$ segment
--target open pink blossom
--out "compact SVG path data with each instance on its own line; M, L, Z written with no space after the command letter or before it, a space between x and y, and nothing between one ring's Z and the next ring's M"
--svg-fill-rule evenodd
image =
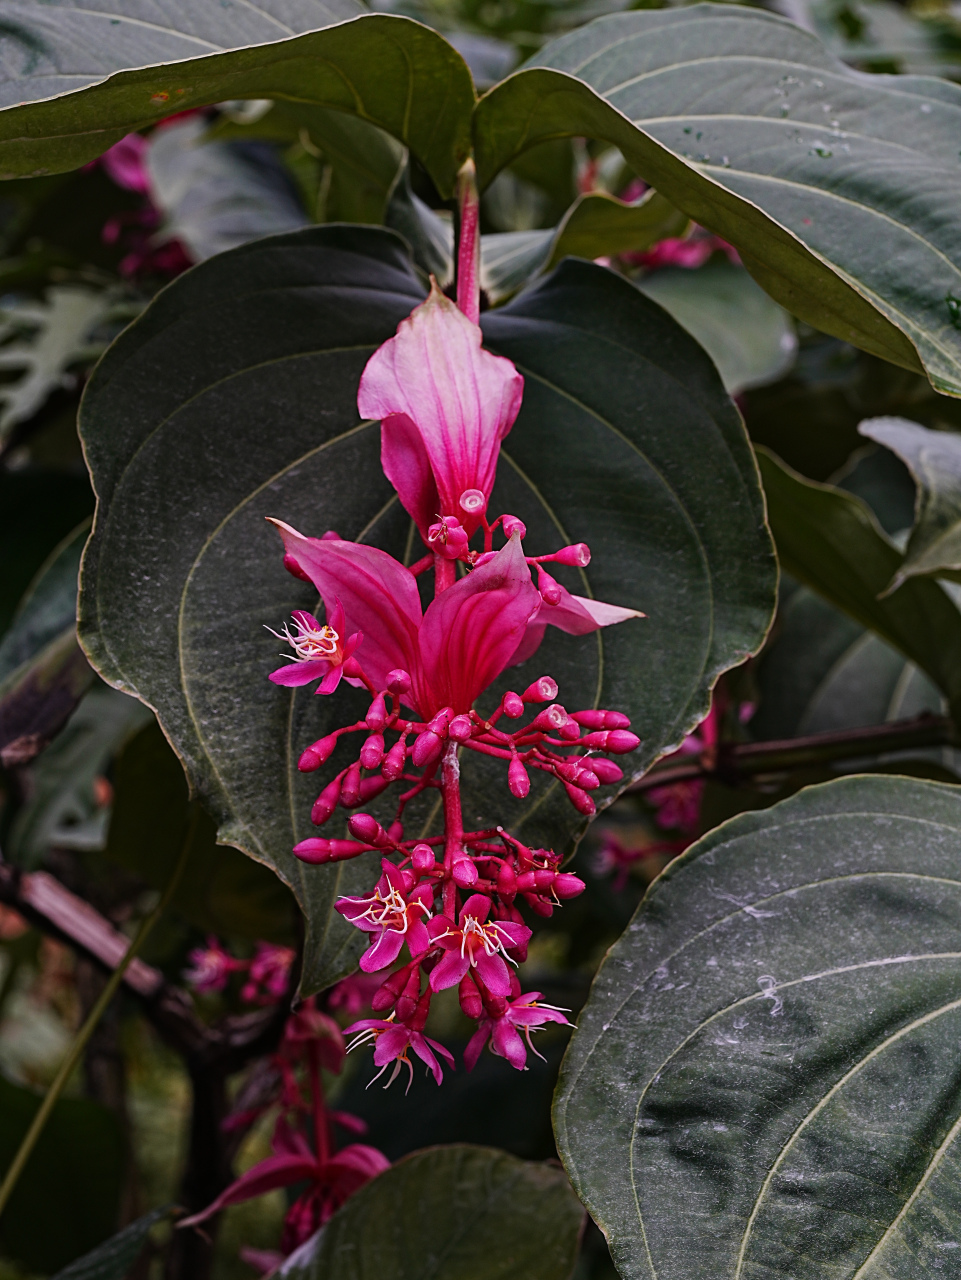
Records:
M262 1195L270 1191L307 1182L307 1187L294 1202L287 1214L281 1249L286 1254L307 1239L330 1218L339 1206L362 1185L391 1165L382 1153L364 1144L351 1144L328 1158L318 1157L301 1134L282 1121L276 1127L273 1142L274 1154L255 1165L233 1183L203 1211L178 1222L178 1228L198 1225L228 1207Z
M396 336L381 346L370 359L359 382L358 409L363 417L381 421L382 467L424 538L438 517L457 517L469 536L479 526L493 487L500 443L515 421L523 395L523 379L509 360L482 350L482 332L433 282L429 298L400 323Z
M196 991L201 994L207 994L223 991L227 984L231 973L246 967L245 962L237 960L229 954L213 935L207 937L206 947L192 949L188 956L191 965L183 974L184 980Z
M457 926L437 916L432 922L433 939L447 952L430 974L430 987L434 992L458 985L472 968L494 996L507 996L511 989L510 973L506 962L509 950L526 946L533 933L527 926L509 921L488 921L491 904L490 898L480 892L469 897L461 909ZM447 925L445 930L440 932L440 925Z
M329 611L329 623L323 625L311 614L302 610L295 610L292 615L294 631L286 623L282 633L266 628L279 639L284 640L294 649L294 657L269 675L271 682L288 687L299 687L321 677L321 684L315 692L328 695L336 690L344 673L344 665L364 638L359 631L345 638L346 621L344 609L339 600L334 600Z
M492 1052L505 1059L518 1070L525 1070L527 1050L518 1028L522 1031L528 1047L536 1054L530 1039L532 1031L547 1023L570 1025L564 1010L540 1003L541 992L529 992L508 1003L503 1013L495 1018L485 1014L463 1053L468 1070L473 1069L485 1044L491 1039Z
M374 972L394 963L406 941L412 958L422 955L430 946L430 938L424 920L430 917L434 894L433 887L425 883L414 889L417 876L412 872L399 869L384 859L383 873L373 892L357 897L340 898L335 904L335 909L354 925L372 935L371 944L360 960L360 968L365 972Z
M409 1076L407 1088L408 1092L413 1078L413 1066L408 1056L410 1049L425 1063L439 1086L443 1079L443 1071L434 1051L438 1052L453 1068L454 1062L452 1054L441 1044L406 1025L387 1019L361 1019L345 1029L347 1034L359 1033L349 1048L354 1048L373 1039L375 1043L373 1063L381 1069L370 1083L379 1078L393 1062L394 1066L385 1088L393 1082L403 1067L407 1068Z
M280 1000L286 992L290 969L297 953L290 948L258 941L256 953L250 964L247 981L241 991L242 1000L262 1004L273 1004Z

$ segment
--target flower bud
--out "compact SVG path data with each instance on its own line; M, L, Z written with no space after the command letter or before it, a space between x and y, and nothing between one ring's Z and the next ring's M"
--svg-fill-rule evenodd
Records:
M398 843L403 840L404 830L402 822L398 819L395 819L386 830L390 838L394 843Z
M325 787L314 802L311 812L311 820L314 825L321 825L329 819L336 807L341 794L342 784L342 775L339 775Z
M371 703L365 719L367 727L374 732L382 732L387 722L388 716L386 706L385 696L383 692L376 695Z
M357 659L352 656L347 658L343 664L343 672L345 677L356 679L363 681L363 671Z
M563 595L562 589L559 583L543 569L543 565L538 565L538 588L543 599L548 605L555 606L559 604Z
M310 772L316 770L330 757L337 745L338 739L337 734L331 734L314 742L304 750L298 762L298 769L302 772Z
M465 1015L473 1019L480 1019L484 1012L483 1003L476 985L468 973L461 981L458 988L458 996L461 1008Z
M386 754L381 769L383 777L389 782L395 781L401 777L404 770L407 751L406 739L402 737Z
M377 769L383 761L384 753L384 739L382 734L372 732L364 742L359 755L360 764L367 769Z
M517 877L512 867L504 862L499 869L496 882L497 892L501 897L511 898L517 893Z
M580 726L572 719L568 717L564 724L558 729L558 736L567 741L577 741L580 737Z
M526 798L530 791L530 778L522 762L515 756L510 762L508 769L508 783L510 791L515 798L521 799Z
M581 741L584 746L590 747L615 754L624 754L634 750L641 744L638 736L631 732L619 729L588 733Z
M594 730L627 729L630 725L630 719L621 712L598 709L593 709L571 713L573 719L583 727Z
M502 706L504 714L510 718L516 719L522 716L524 712L524 702L520 695L514 692L508 691L504 696L502 700Z
M562 564L575 567L586 567L591 562L591 552L586 543L576 543L561 548L552 555L551 559Z
M473 725L468 715L458 715L453 718L448 727L448 736L459 743L467 742L472 735L473 729Z
M304 862L315 865L349 859L367 851L368 846L352 840L334 839L325 839L312 837L298 843L293 849L294 855Z
M377 990L371 1000L371 1007L376 1012L382 1012L394 1005L409 980L408 966L405 966L389 976Z
M564 707L557 703L553 703L540 712L531 723L530 728L535 728L547 733L558 732L568 723L569 717Z
M600 784L600 780L596 773L590 768L577 768L574 780L575 784L587 792L598 788Z
M383 828L372 815L360 813L351 815L348 821L348 829L355 838L375 847L382 848L388 848L392 846L392 841Z
M361 777L361 767L359 762L356 762L349 767L344 776L340 796L340 803L347 808L352 808L361 803L360 791Z
M407 1022L416 1014L418 1005L418 998L420 994L420 973L417 966L412 966L397 1003L397 1016L399 1021ZM406 969L400 972L407 972Z
M557 683L550 677L544 676L533 682L520 696L525 703L536 703L549 702L556 698L558 691Z
M559 873L554 877L553 890L556 896L562 900L569 899L577 896L585 890L586 886L585 882L575 875L570 873Z
M623 778L623 771L614 762L602 757L589 757L589 768L598 778L602 784L610 784L619 781Z
M454 861L451 874L454 881L462 888L471 888L477 883L478 877L477 867L469 856L463 856Z
M459 507L470 516L479 516L486 510L487 498L481 490L472 487L462 492L459 499Z
M301 567L293 556L289 554L285 554L283 558L283 565L291 575L300 580L313 585L309 576Z
M576 809L585 816L593 816L596 811L596 806L587 792L572 784L565 782L564 786L569 798Z
M378 775L373 777L364 779L360 781L358 804L365 804L372 800L382 793L390 783L388 779ZM345 805L345 807L357 807L354 805Z
M527 534L526 525L517 517L506 513L501 519L501 526L506 537L511 538L516 532L522 540Z
M429 527L427 541L434 553L446 559L455 560L468 548L469 536L456 517L445 517Z
M411 852L412 866L421 876L433 872L437 865L434 853L430 846L426 844L417 844Z
M527 904L534 913L542 917L547 918L553 914L553 905L542 897L536 894L530 893L523 895Z
M412 683L409 673L402 669L394 669L387 673L386 686L388 691L393 694L401 697L410 691Z
M441 754L444 744L444 738L428 728L416 738L412 752L412 760L415 767L424 768L434 762Z

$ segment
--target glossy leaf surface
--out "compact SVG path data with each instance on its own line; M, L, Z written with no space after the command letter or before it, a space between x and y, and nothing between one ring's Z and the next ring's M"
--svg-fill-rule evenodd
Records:
M793 364L798 345L792 318L755 283L745 269L728 262L715 262L697 269L667 268L653 272L638 283L641 291L665 308L709 352L730 394L770 382L785 374Z
M114 4L21 2L4 6L4 74L0 84L0 175L8 177L72 169L91 159L125 135L175 112L235 98L285 98L356 114L395 135L420 157L443 194L449 194L459 164L466 154L474 92L470 74L460 55L437 33L404 17L364 13L355 0L264 0L259 4L174 7L158 22L157 6L148 0L127 0Z
M961 702L961 614L944 590L934 581L914 577L889 595L882 595L901 564L902 555L861 500L836 488L806 480L762 450L758 454L778 555L785 570L808 584L843 611L893 645L929 675L957 711Z
M89 386L81 425L101 504L83 573L80 632L93 662L108 680L154 706L191 779L219 824L219 837L275 868L297 895L310 921L306 982L311 989L332 981L358 954L359 934L329 912L334 896L368 885L371 869L354 861L323 869L306 867L288 851L311 832L309 809L326 778L349 762L346 744L319 774L301 775L295 765L303 746L366 710L366 700L345 690L332 699L280 690L266 681L280 646L267 632L296 607L314 608L313 591L283 573L276 536L263 519L272 514L317 537L327 528L416 559L409 523L379 467L379 427L356 419L356 386L367 358L424 295L401 242L387 231L328 227L264 241L210 261L169 288L109 352ZM573 591L643 610L649 617L582 639L552 629L537 655L499 683L520 688L545 671L557 678L566 706L617 706L631 715L644 748L624 761L628 771L643 769L704 715L715 676L761 644L773 606L774 566L753 459L737 415L707 358L690 338L627 282L600 267L573 261L483 322L488 345L517 362L526 379L525 401L501 462L492 507L524 515L531 555L583 539L595 556L587 571L558 571ZM502 765L471 753L464 762L466 820L520 826L529 840L563 847L580 821L559 787L537 780L528 803L511 797ZM407 828L432 819L427 807Z
M961 243L955 211L961 191L957 138L961 121L961 89L945 81L860 76L828 53L815 37L779 16L738 6L700 5L606 16L553 42L483 99L474 117L479 169L485 182L516 156L543 139L579 135L612 141L644 178L686 214L738 246L751 273L787 309L818 327L904 366L925 369L937 389L961 395Z
M321 1231L286 1260L278 1273L285 1280L363 1280L374 1275L380 1280L512 1280L567 1280L573 1268L584 1212L561 1169L544 1164L529 1163L487 1147L455 1146L429 1148L405 1158L357 1191Z
M127 1280L130 1271L142 1251L151 1228L168 1216L169 1210L164 1207L150 1211L138 1218L95 1249L73 1262L57 1274L52 1280Z
M861 434L893 451L908 467L916 486L916 520L906 547L903 561L891 585L897 585L911 577L926 575L957 577L961 569L961 440L951 432L932 430L901 418L877 418L864 421L859 428Z
M607 1235L624 1280L749 1279L788 1275L797 1280L910 1280L923 1275L953 1274L961 1217L957 1195L961 1102L956 1046L961 1028L961 882L956 851L961 829L961 805L956 788L900 778L855 777L812 788L761 813L742 815L704 837L663 873L599 971L563 1066L554 1114L559 1147L575 1187Z

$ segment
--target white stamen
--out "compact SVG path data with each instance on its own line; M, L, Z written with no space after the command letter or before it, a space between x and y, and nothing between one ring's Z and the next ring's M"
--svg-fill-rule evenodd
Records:
M273 635L289 644L295 651L295 661L306 661L321 658L329 660L337 656L340 635L331 627L326 624L318 629L307 627L295 620L296 633L292 633L288 623L284 623L282 632L278 632L269 627L264 627Z

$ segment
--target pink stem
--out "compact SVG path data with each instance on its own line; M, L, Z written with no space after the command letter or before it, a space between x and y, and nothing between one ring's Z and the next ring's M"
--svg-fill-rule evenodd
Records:
M451 919L456 919L456 885L451 874L458 855L464 852L463 838L464 834L459 783L459 761L457 755L457 742L449 740L444 753L441 774L445 830L445 842L443 904L444 914Z
M472 158L462 164L458 177L459 231L457 253L457 305L466 317L475 324L479 323L480 305L480 281L479 196L476 181L476 170Z
M315 1147L318 1163L325 1163L329 1158L329 1139L327 1118L320 1072L318 1051L316 1044L308 1043L308 1052L309 1069L313 1100L313 1114Z

